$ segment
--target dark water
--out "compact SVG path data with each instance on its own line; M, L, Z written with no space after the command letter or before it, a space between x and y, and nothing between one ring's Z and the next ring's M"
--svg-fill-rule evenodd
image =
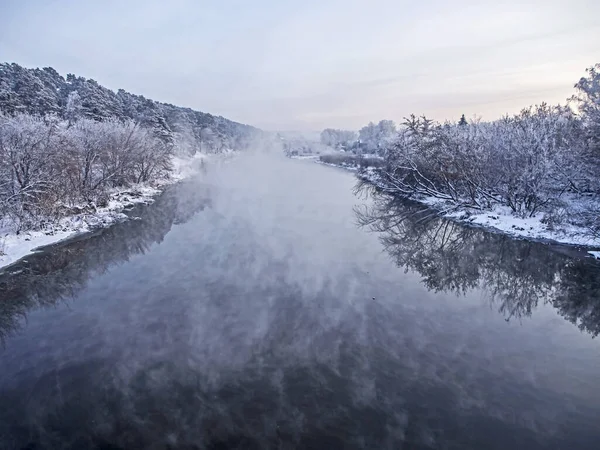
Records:
M595 337L600 331L600 266L591 260L535 244L457 226L410 206L355 198L351 192L355 180L347 173L314 164L258 156L231 163L199 180L167 191L154 205L134 212L140 219L121 224L85 239L54 247L0 274L0 448L153 448L225 448L598 449L600 444L600 343Z

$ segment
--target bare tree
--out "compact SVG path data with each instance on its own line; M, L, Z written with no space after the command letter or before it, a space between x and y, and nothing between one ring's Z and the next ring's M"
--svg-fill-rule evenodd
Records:
M172 147L153 135L151 130L139 127L132 121L122 122L114 120L99 122L89 119L81 119L70 125L46 118L19 115L12 117L0 117L0 218L10 220L17 231L38 226L46 220L52 220L65 213L64 208L105 199L112 188L167 178L171 169Z
M55 176L56 168L55 162L57 151L55 143L56 131L55 125L45 123L42 119L25 115L20 115L10 118L5 117L0 119L0 172L3 176L0 185L1 192L0 205L0 211L14 218L18 230L27 227L39 217L42 208L54 200L52 194L52 187L57 181Z

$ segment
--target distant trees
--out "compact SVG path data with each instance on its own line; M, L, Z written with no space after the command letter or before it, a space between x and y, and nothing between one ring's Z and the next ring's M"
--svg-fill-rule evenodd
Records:
M322 131L320 136L320 140L322 144L341 150L351 150L356 153L378 154L383 152L394 140L397 134L396 124L390 120L382 120L376 124L372 122L360 129L358 133L351 131L333 129L329 128Z
M458 125L459 125L463 126L468 124L468 123L466 119L464 114L462 114L462 115L459 122L458 121Z
M227 148L243 150L259 132L257 129L216 116L186 108L157 102L144 97L132 94L120 89L116 93L102 86L94 80L68 74L65 79L52 68L36 69L28 69L15 64L2 63L0 67L0 112L9 116L22 113L38 116L55 116L72 124L80 119L132 121L148 129L165 143L171 145L192 138L196 141L193 145L186 146L186 151L196 151L201 148L216 152ZM185 135L183 139L177 134L183 131Z
M548 223L559 224L566 220L577 225L587 227L592 234L600 237L600 116L600 65L596 65L575 85L577 92L572 101L577 103L577 113L567 106L551 106L544 104L523 109L520 113L492 122L465 123L462 119L458 124L438 124L424 117L410 116L402 125L394 140L384 151L385 167L375 170L376 184L386 192L409 198L433 197L459 207L490 210L497 206L507 207L517 216L528 217L544 212ZM361 138L376 129L374 124L370 124L361 131Z
M359 134L360 145L363 152L370 153L379 153L393 142L397 134L396 125L392 120L382 120L376 124L372 122L360 129Z
M320 142L325 145L335 148L345 149L349 148L356 142L357 138L357 133L353 131L343 130L329 128L322 131L320 135Z

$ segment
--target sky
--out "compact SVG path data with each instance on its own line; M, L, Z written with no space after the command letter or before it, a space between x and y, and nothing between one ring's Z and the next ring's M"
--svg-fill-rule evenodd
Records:
M122 1L54 0L0 0L0 61L14 62L27 67L53 67L64 75L71 73L90 78L114 90L121 88L160 101L197 109L269 130L317 131L327 127L357 129L369 122L388 118L399 122L410 113L423 114L437 120L458 120L461 114L491 120L536 102L563 103L573 92L573 85L585 72L585 68L600 62L600 0L459 0L451 1L355 0L133 0Z

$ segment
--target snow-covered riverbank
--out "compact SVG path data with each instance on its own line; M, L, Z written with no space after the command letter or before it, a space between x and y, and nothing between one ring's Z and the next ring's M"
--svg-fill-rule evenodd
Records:
M290 157L290 159L301 160L308 161L306 160L312 161L319 164L332 167L341 168L350 171L355 172L360 168L356 165L351 165L343 163L341 164L336 164L323 161L320 159L320 155L295 155Z
M519 238L544 242L552 242L583 247L587 247L591 249L600 248L600 238L592 236L587 230L570 224L562 224L560 228L552 229L544 220L544 213L539 213L531 217L518 217L512 214L511 210L507 207L498 206L492 210L486 211L479 211L472 209L459 208L442 200L432 197L423 197L419 199L413 199L438 211L444 217L472 226L477 226ZM368 171L358 175L377 187L379 182L373 172ZM593 256L598 257L600 253L592 250L588 252Z
M48 222L37 230L21 232L17 234L5 225L4 230L0 225L0 270L42 247L100 228L107 227L115 223L127 220L126 210L138 204L151 204L154 199L165 187L197 174L203 169L209 156L202 154L198 154L193 157L187 158L181 158L177 157L173 159L173 170L169 179L162 180L151 185L141 184L116 189L111 192L107 204L101 207L92 204L70 207L70 211L78 211L54 222Z
M420 199L419 202L437 210L445 217L472 226L478 226L493 231L509 235L518 238L544 242L552 242L569 245L600 249L600 238L595 238L591 236L583 229L570 225L563 226L561 230L552 230L543 221L543 213L527 218L522 218L512 215L510 209L499 207L491 211L477 212L473 210L467 211L458 209L454 206L446 204L438 199L430 197ZM318 159L314 161L320 164L344 169L356 173L357 167L324 163ZM377 187L377 180L373 177L369 177L368 173L359 175L365 178ZM591 250L587 253L600 260L600 250Z

